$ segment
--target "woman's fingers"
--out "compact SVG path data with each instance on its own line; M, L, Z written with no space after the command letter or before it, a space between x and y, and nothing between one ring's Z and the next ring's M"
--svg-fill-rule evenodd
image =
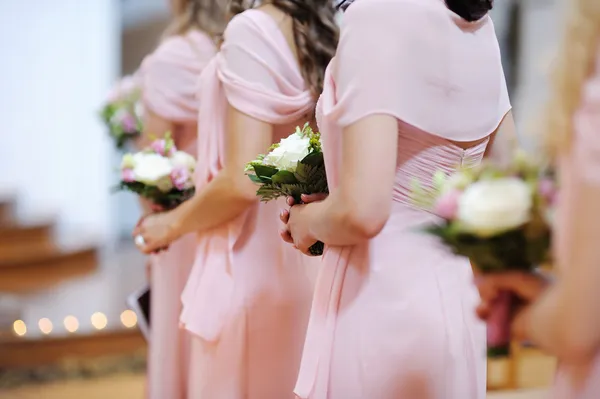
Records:
M287 210L282 210L280 214L280 219L283 223L287 224L289 220L289 218L290 212Z
M327 198L328 194L320 193L316 193L314 194L302 194L301 197L303 203L308 204L314 202L322 201L323 200Z
M288 243L293 244L294 242L290 232L286 229L280 231L280 235L283 240Z

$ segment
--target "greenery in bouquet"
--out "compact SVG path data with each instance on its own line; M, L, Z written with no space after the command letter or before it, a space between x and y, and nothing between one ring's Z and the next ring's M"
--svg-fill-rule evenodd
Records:
M168 132L164 138L153 141L149 147L135 154L128 153L123 156L120 169L121 180L116 189L133 192L149 200L163 209L172 209L193 196L195 191L193 176L196 162L194 157L182 151L178 151Z
M301 194L328 193L328 189L326 173L319 133L313 131L307 122L302 128L297 127L294 133L272 146L268 154L261 154L254 160L248 163L245 170L250 179L258 185L257 194L261 201L266 202L282 197L293 197L296 203L301 204ZM312 255L321 255L323 251L323 243L318 242L309 249Z
M413 191L413 198L418 205L428 208L442 219L441 223L426 227L426 231L438 237L457 254L469 257L481 272L491 272L513 270L530 270L549 261L550 257L552 215L557 195L555 179L551 170L519 151L509 165L501 166L485 161L476 167L462 168L450 176L439 171L434 177L432 186L429 191L416 182Z
M139 136L142 130L142 117L143 111L140 96L140 91L133 77L126 77L111 91L105 104L102 109L100 114L103 121L107 127L111 137L115 140L115 144L118 149L122 149L127 142Z

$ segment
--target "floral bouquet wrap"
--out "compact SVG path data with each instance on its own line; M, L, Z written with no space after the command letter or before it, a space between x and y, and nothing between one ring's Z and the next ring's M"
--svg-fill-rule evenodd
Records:
M533 271L550 260L552 214L556 197L555 179L551 172L522 153L518 153L510 164L504 167L485 162L475 168L462 168L450 177L441 172L434 175L433 190L427 191L416 182L413 189L413 198L417 204L430 209L442 219L441 223L426 227L426 232L435 235L456 254L468 257L475 268L482 273L489 273L509 271ZM510 347L510 324L513 312L518 303L517 299L508 293L502 293L493 307L488 323L488 357L508 356Z
M194 195L195 189L193 179L193 174L196 162L194 158L185 152L177 150L168 132L163 139L157 139L146 149L134 154L125 154L122 159L121 166L121 180L116 189L130 191L135 193L149 200L159 208L165 210L174 208Z
M248 163L246 167L246 173L252 181L259 185L257 195L261 201L266 202L282 197L292 197L296 204L301 204L301 194L307 194L328 193L328 186L320 138L320 134L312 130L307 122L303 128L297 127L295 132L270 148L270 152L265 155L261 154L254 160ZM323 242L317 242L310 247L309 252L315 256L322 255L324 247Z
M111 90L106 102L101 111L101 117L106 125L111 136L115 140L115 144L118 149L123 148L127 142L139 136L142 130L142 121L143 109L140 98L140 90L134 77L126 77Z

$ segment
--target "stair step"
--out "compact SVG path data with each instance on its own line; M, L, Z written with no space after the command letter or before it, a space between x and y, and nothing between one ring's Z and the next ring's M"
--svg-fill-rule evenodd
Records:
M146 342L138 329L119 329L110 331L85 334L76 334L59 337L46 337L38 339L25 339L16 337L0 341L0 368L20 368L61 363L68 358L86 358L103 357L109 355L119 355L135 353L146 347Z
M28 251L34 251L46 249L52 247L53 222L49 221L34 221L36 222L24 223L9 222L0 225L0 258L6 252L11 252L27 250Z
M0 292L20 293L35 290L43 289L61 282L67 279L85 275L95 270L98 264L98 257L97 248L91 245L87 245L76 248L57 248L46 251L29 251L4 259L0 259Z
M6 222L12 219L13 215L13 204L12 200L3 198L0 197L0 223Z

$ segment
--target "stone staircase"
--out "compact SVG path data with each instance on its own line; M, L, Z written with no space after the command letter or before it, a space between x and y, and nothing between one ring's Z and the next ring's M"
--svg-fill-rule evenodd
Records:
M26 220L16 217L14 200L0 198L0 371L29 375L35 368L59 366L65 362L80 359L96 359L104 356L133 354L145 349L146 343L136 327L127 328L120 323L119 316L126 309L125 298L139 282L132 273L120 273L132 264L139 263L139 258L126 255L121 266L112 261L118 256L103 256L93 238L84 234L70 235L57 239L55 232L55 219L46 217L37 217ZM98 328L90 325L90 317L96 312L103 312L107 319L107 327ZM64 325L65 316L77 315L79 325L76 331L69 332ZM52 323L51 332L44 332L39 322L46 317ZM26 325L26 331L18 334L12 323L18 320ZM122 280L134 280L132 284L121 284ZM106 264L112 262L113 268Z
M71 278L87 274L94 271L98 264L97 255L97 248L92 244L83 240L79 237L66 243L58 243L53 236L54 220L47 218L41 218L25 221L17 220L14 216L14 203L11 199L0 201L0 292L20 293L44 289Z

